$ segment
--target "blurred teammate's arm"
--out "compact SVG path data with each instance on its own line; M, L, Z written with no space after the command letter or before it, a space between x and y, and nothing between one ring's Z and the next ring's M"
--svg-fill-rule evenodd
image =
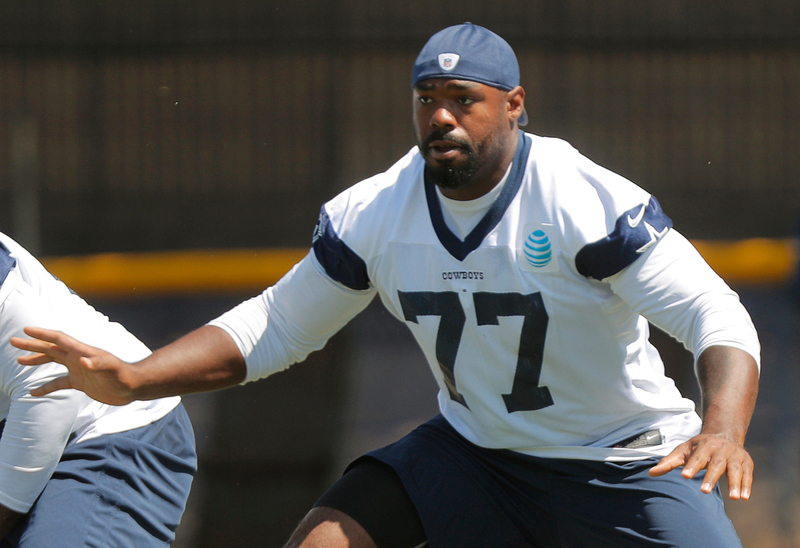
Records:
M11 270L2 283L2 301L0 305L0 393L7 406L0 417L4 418L0 440L0 539L4 538L15 525L31 508L42 492L59 462L80 410L87 398L78 391L61 391L42 398L30 394L30 390L63 375L64 367L51 363L35 368L22 367L16 362L23 352L7 343L12 335L22 333L23 326L33 324L53 327L62 325L54 318L49 303L19 276L18 270Z

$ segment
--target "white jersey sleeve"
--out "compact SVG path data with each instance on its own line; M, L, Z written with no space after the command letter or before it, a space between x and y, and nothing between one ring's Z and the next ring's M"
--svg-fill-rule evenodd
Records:
M574 165L582 180L590 184L599 207L585 207L574 210L575 232L581 234L574 240L584 245L575 256L576 269L585 277L610 283L611 289L636 312L679 340L697 358L709 346L719 345L736 347L751 354L760 368L760 345L751 319L736 294L710 267L686 238L672 228L672 221L666 216L657 200L622 177L596 164L573 149Z
M64 374L66 370L62 365L52 363L36 367L25 367L17 364L17 357L26 353L9 345L9 338L13 336L25 336L23 329L26 325L60 328L52 323L48 308L41 299L18 275L16 271L11 271L2 285L0 311L0 402L5 408L6 422L0 443L0 504L21 513L28 511L48 481L59 460L80 410L88 399L83 393L72 390L57 391L45 397L34 397L28 392L33 388Z
M165 398L119 406L109 406L93 400L81 392L73 390L58 391L39 398L30 395L31 389L66 373L64 366L52 363L36 367L22 367L16 360L23 352L9 345L10 336L24 336L24 326L36 326L64 331L80 340L113 353L126 361L137 361L151 353L144 344L121 326L97 311L46 270L39 261L8 236L0 233L0 417L6 420L0 444L0 503L15 511L26 512L41 492L60 459L66 446L107 434L118 433L151 424L166 415L180 403L180 397Z
M760 346L755 328L749 315L736 294L710 267L686 238L673 229L668 232L645 256L609 279L612 290L626 301L633 310L645 317L658 327L674 336L693 354L696 360L704 350L712 346L728 346L740 349L750 354L760 368Z
M341 236L341 216L330 217L328 208L347 208L347 193L343 193L323 206L312 237L312 251L278 282L260 295L242 303L208 324L226 331L233 339L245 360L247 367L246 382L268 376L306 358L308 354L323 347L329 339L369 304L378 292L379 287L371 281L373 276L363 258L351 248ZM364 181L360 185L377 190L415 156L412 152L390 169L388 177L383 174ZM365 214L360 223L347 228L369 234L376 234L381 230L370 222L372 218ZM359 210L362 204L354 200L349 206Z
M331 337L367 306L376 293L368 287L361 290L351 289L329 278L323 271L313 253L310 253L279 281L260 295L242 303L208 324L224 330L232 337L245 360L247 367L246 382L265 377L304 359L313 351L321 349Z

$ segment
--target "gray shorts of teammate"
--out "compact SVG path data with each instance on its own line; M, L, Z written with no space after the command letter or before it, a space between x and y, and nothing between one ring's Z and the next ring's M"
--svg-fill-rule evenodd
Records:
M197 464L193 430L182 404L153 424L121 433L105 435L76 444L68 445L53 475L26 518L18 524L0 544L0 548L35 548L60 546L74 548L164 548L172 543L186 503Z

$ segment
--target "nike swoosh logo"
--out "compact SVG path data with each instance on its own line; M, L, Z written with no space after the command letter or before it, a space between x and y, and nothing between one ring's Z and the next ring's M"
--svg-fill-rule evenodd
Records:
M643 246L636 250L636 253L640 254L645 252L651 247L667 233L670 227L666 227L659 232L653 226L646 222L645 221L644 225L651 239Z
M627 219L628 225L632 228L636 228L644 217L646 206L642 205L640 210L634 218L628 215Z

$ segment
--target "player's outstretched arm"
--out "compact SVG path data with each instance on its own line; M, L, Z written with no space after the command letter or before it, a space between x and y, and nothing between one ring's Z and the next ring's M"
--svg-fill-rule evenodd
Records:
M158 350L140 362L126 363L112 354L85 344L61 332L32 327L24 329L31 339L15 337L10 341L13 346L34 353L17 359L21 364L34 366L53 361L67 366L68 374L52 381L33 391L32 395L39 396L61 389L72 388L80 390L96 400L113 405L122 405L135 400L145 400L174 395L215 390L235 385L243 381L246 373L245 362L231 337L222 329L211 326L204 326Z
M706 349L698 359L697 368L703 401L703 428L699 435L680 445L650 470L650 476L659 476L683 465L682 476L692 478L703 469L707 470L701 488L703 492L710 493L724 473L727 477L730 499L746 499L750 497L753 479L753 460L744 448L745 437L754 408L758 389L758 369L755 361L747 352L731 347L717 346Z

